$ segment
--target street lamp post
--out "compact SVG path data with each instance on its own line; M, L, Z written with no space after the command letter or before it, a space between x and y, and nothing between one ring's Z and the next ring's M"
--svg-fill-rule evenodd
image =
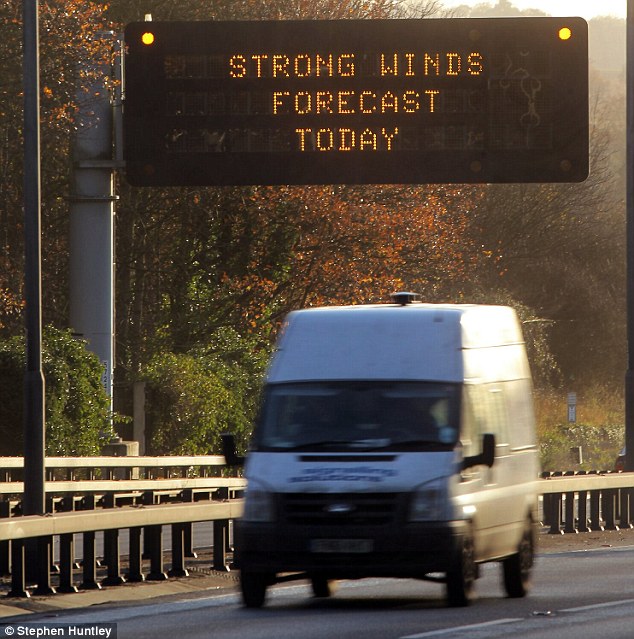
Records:
M626 173L627 177L626 204L627 282L627 320L628 366L625 382L625 435L626 453L625 470L634 471L634 0L627 0L626 35L626 90L627 94L626 133Z
M24 181L25 285L26 365L24 384L24 478L23 515L43 515L45 511L45 428L44 405L44 377L42 367L41 269L41 194L40 169L39 66L38 0L23 0L23 79L24 103ZM39 538L23 545L18 543L12 551L15 570L23 574L25 552L29 555L27 579L37 581L36 594L48 594L54 592L50 584L51 538ZM12 594L18 596L28 596L23 577L20 587L14 586Z
M38 6L37 0L23 0L23 79L24 101L24 204L25 262L25 280L26 366L24 391L24 484L23 511L25 515L43 514L45 509L44 483L45 479L44 466L45 430L44 415L44 379L42 368L41 270L41 208L40 153L39 80L39 51Z

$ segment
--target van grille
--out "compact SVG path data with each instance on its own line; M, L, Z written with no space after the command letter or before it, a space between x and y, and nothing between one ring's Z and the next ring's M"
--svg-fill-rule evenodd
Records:
M331 525L335 526L360 525L383 525L390 524L396 521L400 494L394 493L334 494L291 493L282 495L282 504L283 516L288 523L308 525Z

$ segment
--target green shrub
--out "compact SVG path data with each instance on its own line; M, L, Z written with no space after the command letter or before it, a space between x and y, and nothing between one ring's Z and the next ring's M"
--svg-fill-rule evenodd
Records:
M252 421L257 407L261 374L267 358L266 352L229 329L222 329L209 337L208 344L186 354L165 353L157 354L142 372L142 378L146 383L146 449L149 454L213 454L221 451L219 434L232 431L244 448L250 434Z
M552 429L550 438L540 440L540 449L542 468L549 471L560 470L609 470L613 468L618 451L623 446L623 424L609 424L602 426L597 426L589 424L578 424L572 427L567 424L558 424ZM583 464L579 465L574 463L574 455L570 450L574 447L582 447Z
M45 385L46 455L78 456L99 454L102 444L112 436L110 401L101 383L102 367L97 357L87 350L84 342L76 340L69 332L48 327L43 330L42 362ZM0 456L23 455L23 410L25 359L24 337L14 337L0 342L0 384L3 400L0 404Z
M600 387L596 387L577 393L577 424L564 421L567 410L567 393L560 391L539 391L536 396L537 431L543 471L588 470L608 470L613 468L616 457L624 442L624 409L622 393ZM582 465L575 464L571 448L581 446L583 461Z
M229 397L219 378L208 374L203 365L191 355L163 353L155 356L143 373L146 384L146 452L153 455L174 454L210 454L217 445L216 436L219 430L219 425L228 408Z

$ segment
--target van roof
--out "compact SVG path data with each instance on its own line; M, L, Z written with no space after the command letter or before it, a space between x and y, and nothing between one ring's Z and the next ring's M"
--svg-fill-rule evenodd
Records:
M411 303L406 305L392 304L328 307L300 310L289 314L268 374L268 382L303 381L322 379L393 379L462 381L465 375L462 350L524 344L515 310L502 306L429 304Z

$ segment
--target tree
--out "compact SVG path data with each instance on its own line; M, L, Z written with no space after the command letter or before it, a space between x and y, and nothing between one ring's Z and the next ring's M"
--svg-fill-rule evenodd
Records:
M603 383L620 379L625 368L625 248L624 209L618 175L612 171L610 165L614 144L610 138L611 121L603 103L598 100L594 102L591 142L591 170L589 178L583 184L517 185L490 185L471 216L469 231L484 248L488 257L489 269L480 270L474 288L493 292L502 290L530 309L547 325L552 350L566 382Z
M201 3L192 1L178 2L171 0L151 0L141 3L131 2L127 0L115 0L109 4L108 15L113 21L123 23L142 20L146 14L151 14L154 20L261 20L290 19L339 19L362 18L372 19L406 17L427 17L437 12L441 4L440 0L414 0L405 4L400 0L343 0L339 2L331 0L215 0L209 3Z
M460 5L451 12L455 17L507 17L530 16L542 16L547 15L542 11L530 8L522 10L518 8L509 0L497 0L497 3L487 2L481 2L473 6L465 5Z
M109 398L100 382L102 367L97 357L86 349L85 344L73 338L69 332L47 327L43 335L43 367L45 379L46 429L46 455L94 455L100 452L102 444L109 440L112 432ZM3 400L0 404L0 455L23 455L23 376L25 356L25 346L23 337L13 337L0 343L0 384L3 389Z
M164 197L165 215L155 215L141 228L147 236L144 270L136 275L144 283L145 305L129 305L130 312L139 311L140 316L121 316L121 332L133 333L149 354L159 349L185 353L208 340L219 328L230 327L242 335L257 334L267 340L287 312L301 306L338 303L356 303L386 300L389 293L402 287L418 289L428 300L452 299L461 292L460 283L469 278L479 258L478 250L465 233L469 213L477 198L461 189L434 187L255 187L242 189L207 189L176 200L180 212L169 214L173 200ZM142 310L153 303L153 312L146 317ZM160 290L160 295L148 300L150 290ZM147 333L136 329L145 322Z
M245 340L227 328L209 336L209 342L190 353L157 353L141 372L141 377L146 383L146 403L148 407L146 433L147 450L149 454L209 454L221 452L220 433L231 431L244 445L250 436L252 423L259 400L259 382L266 360L265 353L259 356L248 347L253 345L253 340Z
M42 244L43 306L47 321L59 326L67 324L66 310L68 305L67 278L67 204L69 172L68 158L70 138L77 106L76 96L80 81L89 84L90 72L80 70L80 61L99 60L108 55L108 48L95 36L106 29L102 5L74 0L47 0L39 4L40 28L42 191ZM23 246L22 183L22 137L23 117L21 47L22 39L21 4L13 0L0 0L0 27L3 36L0 42L0 227L0 289L7 291L7 295L16 300L22 300L24 250ZM14 334L20 330L18 315L12 314L3 321L7 334Z
M259 212L275 210L274 231L292 240L283 262L274 262L266 254L245 264L245 274L225 272L225 284L242 292L240 305L247 310L251 322L272 320L263 310L268 308L274 319L296 307L335 303L357 303L385 300L390 292L404 287L418 289L429 301L446 298L457 291L472 259L476 259L474 247L464 233L466 213L473 204L461 190L438 187L341 187L286 188L280 191L258 188L246 213L251 218ZM235 235L244 238L247 233L237 230ZM260 217L258 229L268 223ZM271 205L271 199L280 201L278 206ZM257 301L257 290L265 299ZM258 276L263 280L259 286L255 280ZM273 263L279 265L276 272L272 268ZM249 300L253 300L256 307L250 307Z
M13 318L19 314L23 306L22 300L16 299L14 294L7 289L0 289L0 329L4 328L5 324L9 318Z
M90 60L99 61L109 54L109 49L96 36L106 28L102 5L74 0L43 0L39 5L41 116L42 249L43 313L46 322L60 327L67 326L68 289L67 266L68 244L67 219L70 170L68 159L79 85L90 86L91 72L85 69ZM23 332L21 312L23 304L24 243L22 176L23 97L22 92L22 5L14 0L0 0L0 177L0 328L2 336L19 335ZM101 367L85 350L84 345L73 341L70 335L50 329L45 332L44 368L46 381L47 454L94 454L100 451L101 434L111 434L109 403L100 384ZM0 407L3 454L19 454L22 449L22 386L25 357L22 337L13 337L0 344L0 374L3 380L3 403Z

